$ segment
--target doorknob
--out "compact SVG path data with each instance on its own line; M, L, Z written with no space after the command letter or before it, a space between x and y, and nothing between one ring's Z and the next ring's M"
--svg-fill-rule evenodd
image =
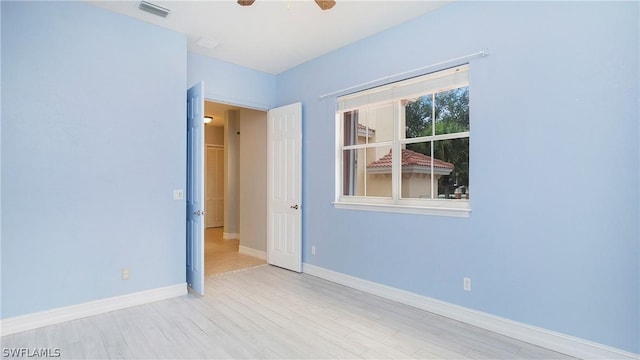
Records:
M204 211L198 210L192 213L195 215L198 216L204 216L206 212Z
M297 204L295 205L290 206L290 208L295 209L297 210L299 207Z

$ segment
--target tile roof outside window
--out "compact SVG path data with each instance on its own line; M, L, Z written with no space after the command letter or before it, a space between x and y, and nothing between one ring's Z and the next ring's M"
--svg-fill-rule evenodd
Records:
M418 166L431 167L432 163L434 168L449 169L454 169L454 165L450 163L410 150L406 149L402 149L402 167L411 166ZM385 156L367 165L367 168L391 168L392 164L392 151L390 150Z

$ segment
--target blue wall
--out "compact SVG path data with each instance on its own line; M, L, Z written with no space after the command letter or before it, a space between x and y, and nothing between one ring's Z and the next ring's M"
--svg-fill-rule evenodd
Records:
M185 203L172 200L172 189L185 189L186 38L182 35L79 2L2 2L2 183L2 318L8 317L185 282ZM121 281L122 267L130 267L130 281Z
M274 75L236 65L219 60L198 55L193 53L188 53L188 83L191 85L203 80L205 84L205 98L217 102L264 110L273 108L275 104L276 75Z
M304 262L533 325L639 353L640 164L638 3L546 2L537 3L459 2L275 76L187 53L184 36L78 2L1 2L2 33L1 192L2 318L184 282L184 202L172 200L172 189L185 189L184 99L186 86L204 79L208 99L261 109L303 100ZM334 98L320 100L318 96L345 87L488 48L492 55L471 61L471 210L469 219L351 211L333 209ZM472 277L473 292L462 291L462 277ZM131 268L131 280L119 280L122 266ZM311 245L318 247L316 256L310 254Z
M639 11L637 2L615 3L577 2L459 2L279 74L277 86L278 105L303 100L304 262L492 314L634 352L640 353L639 176ZM318 99L323 94L371 80L486 49L492 54L470 62L471 126L471 215L468 219L353 211L333 208L334 184L334 120L335 98ZM472 277L473 292L462 290L462 277ZM318 247L315 257L309 252L312 245Z

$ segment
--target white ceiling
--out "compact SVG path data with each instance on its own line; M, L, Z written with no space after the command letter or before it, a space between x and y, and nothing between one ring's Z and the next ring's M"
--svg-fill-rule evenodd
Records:
M252 6L247 7L239 6L235 0L193 1L150 1L155 4L171 9L171 13L165 19L137 9L140 1L86 1L97 6L186 34L188 38L188 51L265 72L276 74L317 57L436 9L453 0L433 1L428 0L416 1L388 0L384 1L338 0L333 9L322 11L313 0L286 1L282 0L256 0ZM213 49L204 48L196 44L202 38L219 44Z

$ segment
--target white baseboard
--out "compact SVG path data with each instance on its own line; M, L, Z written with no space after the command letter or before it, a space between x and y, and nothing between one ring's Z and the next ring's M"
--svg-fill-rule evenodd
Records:
M3 319L0 320L1 335L3 336L77 319L100 314L162 300L187 294L187 285L184 283L165 287L159 288L98 300L60 308Z
M259 258L266 261L267 257L266 251L262 251L240 245L239 248L239 253Z
M582 359L640 359L640 355L549 330L533 326L438 300L403 290L376 283L306 263L303 263L303 273L311 275L398 302L466 323L529 343Z
M224 232L223 235L223 239L230 240L234 239L238 239L240 238L240 234L238 233L228 233Z

